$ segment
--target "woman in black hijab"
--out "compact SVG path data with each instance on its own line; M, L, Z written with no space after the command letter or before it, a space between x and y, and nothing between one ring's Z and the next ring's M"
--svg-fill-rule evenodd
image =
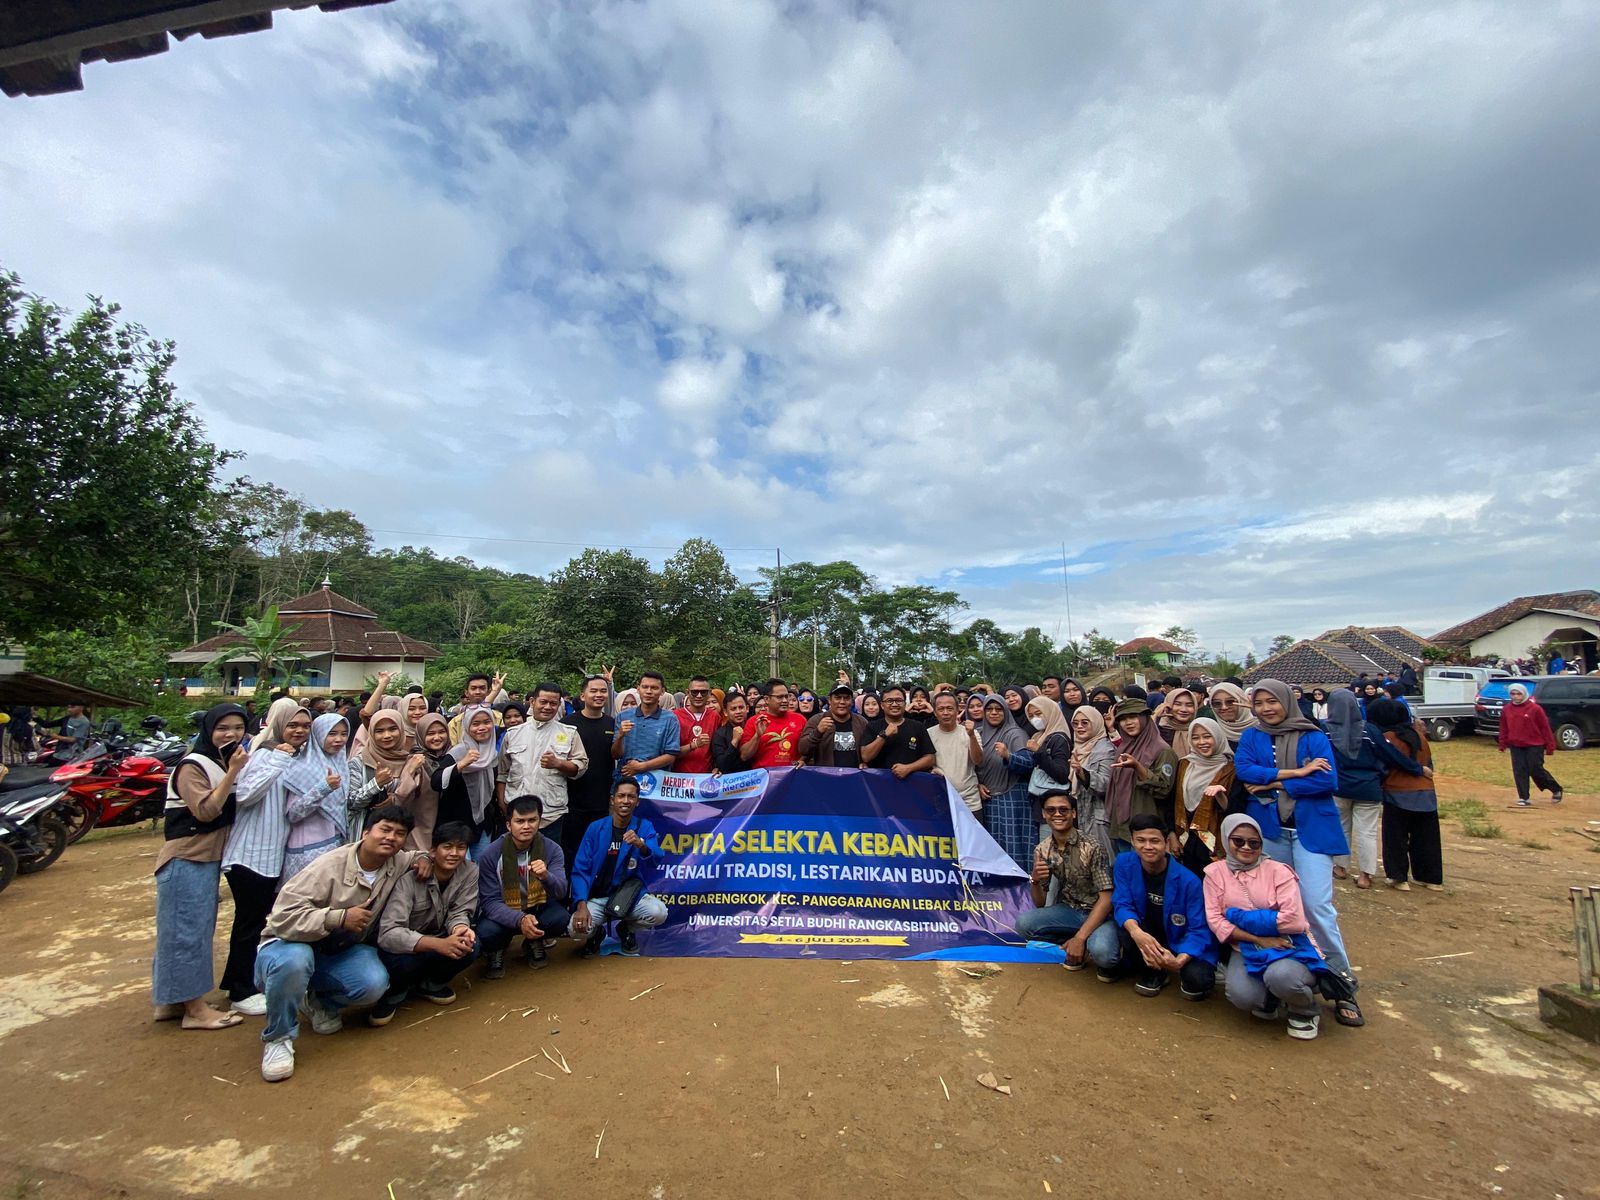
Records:
M240 705L216 704L203 716L194 749L181 760L169 776L164 821L164 841L156 861L156 945L152 963L152 996L157 1020L180 1019L185 1030L221 1030L241 1023L241 1014L213 1009L205 999L215 986L212 947L216 923L221 862L228 829L234 823L236 782L249 757L244 744L248 715Z

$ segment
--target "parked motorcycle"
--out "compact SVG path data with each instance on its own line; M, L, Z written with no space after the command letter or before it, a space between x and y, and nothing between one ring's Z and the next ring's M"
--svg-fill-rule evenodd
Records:
M62 815L65 808L62 789L56 784L48 782L0 793L0 844L4 844L14 856L16 873L29 874L44 870L61 856L69 842L69 829Z
M183 744L152 754L134 754L126 744L113 742L103 757L58 767L50 779L63 788L70 842L76 842L94 828L135 824L160 818L164 810L169 773L187 752Z

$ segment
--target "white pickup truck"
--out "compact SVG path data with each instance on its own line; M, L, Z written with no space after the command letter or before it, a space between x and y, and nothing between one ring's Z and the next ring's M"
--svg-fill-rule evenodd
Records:
M1447 665L1427 668L1422 681L1423 694L1420 700L1408 696L1407 702L1414 716L1424 721L1431 741L1446 741L1458 733L1471 732L1475 724L1475 700L1484 683L1492 679L1511 677L1512 673L1498 668Z

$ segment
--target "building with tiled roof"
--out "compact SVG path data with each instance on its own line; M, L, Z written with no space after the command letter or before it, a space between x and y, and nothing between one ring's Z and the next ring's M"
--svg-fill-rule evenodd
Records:
M1243 673L1240 677L1246 686L1268 679L1275 679L1308 690L1313 687L1334 688L1347 686L1364 672L1373 678L1382 679L1387 670L1366 653L1339 642L1319 639L1300 641Z
M280 605L278 615L283 624L294 631L291 640L299 647L297 673L305 678L307 691L357 692L365 689L365 680L383 670L405 674L418 683L423 681L426 664L442 654L435 646L381 626L375 612L333 591L329 579L317 590ZM230 631L205 640L168 657L168 661L184 673L197 670L227 648L245 640ZM224 665L223 691L230 693L252 690L256 683L255 663L247 657ZM184 681L190 691L215 690L216 680L190 675Z
M1150 651L1162 665L1173 666L1181 664L1188 653L1181 647L1158 637L1139 637L1125 643L1118 647L1115 653L1116 661L1120 663L1135 663L1143 651Z
M1475 659L1495 658L1504 661L1528 658L1544 659L1558 649L1569 662L1581 663L1584 671L1594 670L1600 663L1600 592L1584 589L1519 597L1435 635L1433 641Z
M1356 651L1376 663L1386 672L1397 674L1403 666L1409 665L1420 674L1426 661L1423 651L1433 648L1429 642L1401 627L1379 627L1375 628L1348 626L1342 629L1329 630L1313 641L1338 643Z

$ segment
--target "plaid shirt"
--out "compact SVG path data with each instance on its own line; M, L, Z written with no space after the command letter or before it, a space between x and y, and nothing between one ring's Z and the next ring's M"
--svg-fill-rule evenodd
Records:
M1113 890L1113 881L1108 856L1103 846L1095 839L1084 837L1078 829L1072 829L1065 852L1058 848L1053 837L1044 838L1039 847L1048 862L1053 880L1057 886L1053 902L1067 905L1086 912L1098 901L1101 892Z

